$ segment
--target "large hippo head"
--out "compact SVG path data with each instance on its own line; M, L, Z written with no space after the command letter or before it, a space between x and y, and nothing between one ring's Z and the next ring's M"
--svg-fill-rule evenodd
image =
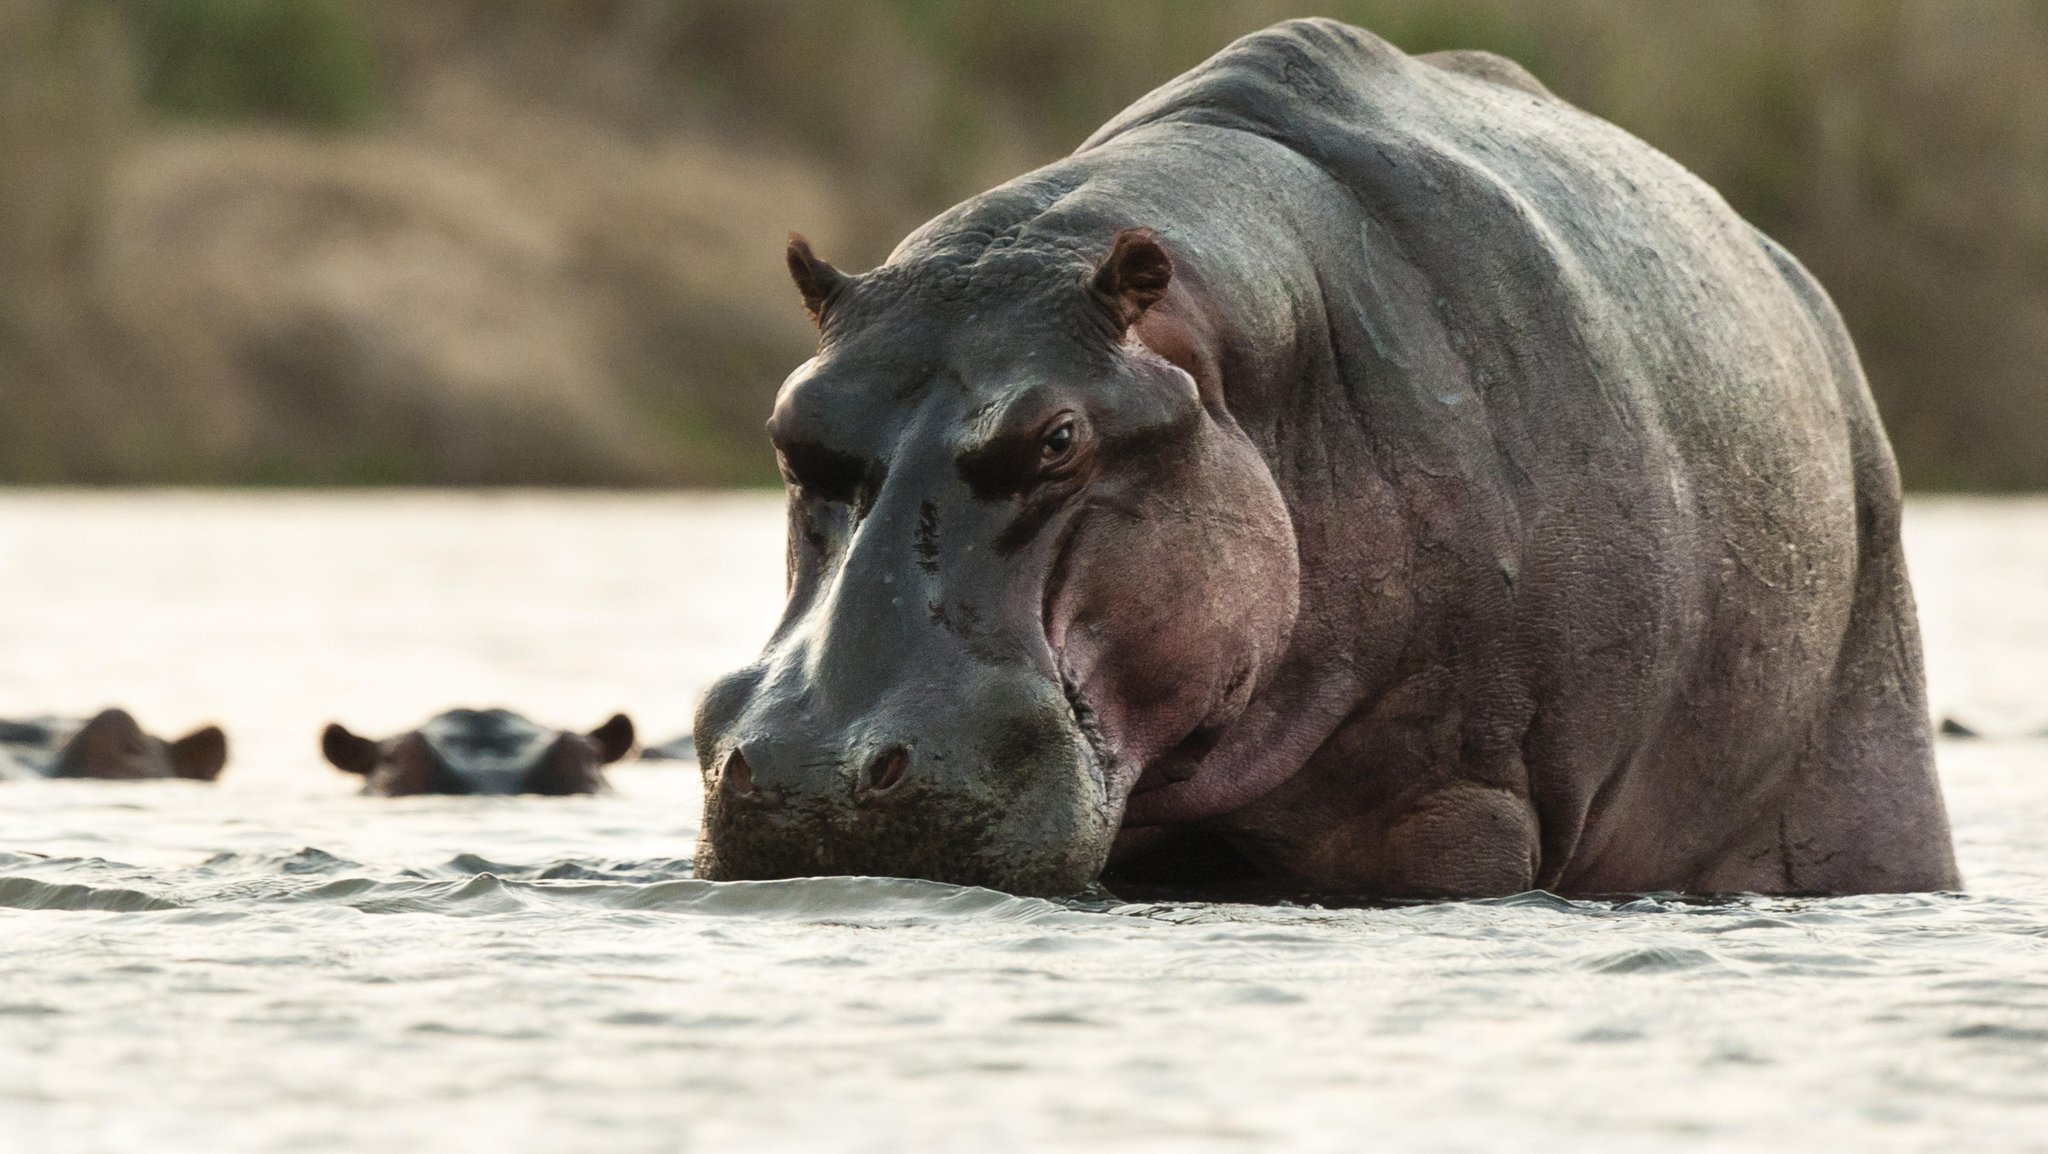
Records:
M385 796L429 794L515 795L520 794L565 795L600 792L606 785L601 766L621 759L634 746L634 725L625 714L617 714L587 735L547 728L508 710L457 709L440 714L411 731L381 741L358 736L339 724L329 724L322 736L322 753L335 767L365 778L364 793Z
M1145 229L1107 229L1084 243L945 242L856 278L833 269L793 236L788 264L822 335L820 351L782 385L768 427L787 485L787 608L760 659L714 684L701 703L695 735L707 794L697 870L713 880L849 873L920 877L1045 895L1078 892L1101 871L1138 778L1198 760L1271 675L1294 627L1298 568L1291 520L1267 465L1227 410L1200 342L1198 309L1163 242Z
M205 726L171 742L146 733L127 711L107 709L88 719L44 718L28 721L0 721L0 777L84 778L114 780L143 780L176 778L212 782L223 770L228 754L226 736L218 726Z

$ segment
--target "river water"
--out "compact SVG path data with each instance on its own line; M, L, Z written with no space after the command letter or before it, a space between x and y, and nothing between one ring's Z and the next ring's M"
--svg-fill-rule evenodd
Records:
M173 1152L1137 1150L2048 1150L2048 740L2024 736L2048 727L2048 501L1918 502L1907 520L1937 706L1991 735L1939 750L1968 892L1826 900L1568 902L1545 896L1389 909L1054 903L911 881L837 879L715 885L689 876L698 800L694 766L629 762L608 797L369 800L318 759L316 733L329 719L381 734L454 704L513 706L549 723L586 729L622 708L655 740L686 730L694 694L762 642L781 600L779 503L759 496L29 494L0 497L0 717L124 705L160 734L215 720L229 729L234 755L220 784L36 782L0 786L0 1152Z

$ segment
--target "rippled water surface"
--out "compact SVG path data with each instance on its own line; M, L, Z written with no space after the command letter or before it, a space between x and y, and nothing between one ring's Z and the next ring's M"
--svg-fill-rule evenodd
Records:
M781 599L779 507L767 498L196 495L0 497L0 716L127 706L159 733L217 720L230 730L235 755L220 785L28 782L0 786L0 1151L284 1152L795 1150L2048 1150L2048 739L2048 639L2048 502L1923 502L1908 518L1937 706L1991 736L1943 743L1941 759L1968 892L1816 901L1572 903L1545 896L1391 909L1052 903L917 882L851 879L712 885L689 876L698 800L693 766L628 764L608 797L366 800L318 759L316 733L331 718L364 733L402 728L449 704L506 705L578 729L625 708L655 740L686 729L694 693L763 640Z

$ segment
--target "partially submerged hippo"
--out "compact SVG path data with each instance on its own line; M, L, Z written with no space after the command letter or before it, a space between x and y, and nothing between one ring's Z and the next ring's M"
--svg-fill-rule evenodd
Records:
M114 780L187 779L212 783L226 764L228 753L226 734L217 726L204 726L172 742L148 735L128 712L109 708L88 719L47 717L24 721L0 721L0 781L33 778L85 778Z
M713 880L835 873L903 874L1049 895L1080 890L1102 875L1193 882L1244 873L1309 888L1395 896L1487 895L1541 887L1568 893L1905 891L1959 884L1931 752L1916 620L1900 552L1896 469L1842 321L1810 274L1691 174L1641 141L1557 99L1512 62L1479 52L1410 57L1357 28L1311 19L1249 36L1119 115L1070 157L955 207L915 232L873 273L841 274L792 237L788 261L822 345L782 386L768 427L788 485L788 609L761 657L708 691L695 726L707 794L697 870Z
M388 796L425 794L562 795L597 792L607 787L601 767L625 756L635 742L633 722L619 713L586 735L548 728L508 710L456 709L437 715L414 730L381 741L358 736L337 723L328 725L321 738L325 758L339 769L365 777L364 793Z
M694 761L698 758L693 735L685 734L661 743L644 747L640 755L642 760L659 761Z

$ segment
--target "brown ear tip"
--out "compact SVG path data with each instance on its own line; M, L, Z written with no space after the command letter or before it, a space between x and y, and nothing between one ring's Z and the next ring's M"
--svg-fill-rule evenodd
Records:
M792 231L786 253L786 261L790 274L800 293L806 310L822 328L826 306L849 278L826 261L816 256L806 239Z
M1166 255L1164 239L1154 230L1143 226L1135 226L1121 230L1115 234L1112 247L1112 255L1137 256Z
M624 713L616 713L587 735L598 745L601 759L607 763L621 759L632 750L637 738L636 728L630 717Z
M1175 271L1173 259L1158 235L1150 228L1136 226L1120 230L1115 234L1110 251L1098 267L1092 285L1120 328L1128 328L1148 309L1166 296Z
M346 772L367 776L375 770L381 755L378 743L354 734L339 723L329 723L323 731L321 745L323 755L331 765Z
M1148 228L1127 229L1118 234L1113 257L1123 265L1127 272L1147 272L1162 269L1170 273L1172 266L1172 258L1160 237Z
M169 744L173 775L180 778L205 782L215 781L224 768L228 757L228 743L226 733L220 726L210 724L194 730Z
M323 728L320 742L322 753L333 764L344 767L349 758L350 747L361 740L344 726L337 722L331 722Z

